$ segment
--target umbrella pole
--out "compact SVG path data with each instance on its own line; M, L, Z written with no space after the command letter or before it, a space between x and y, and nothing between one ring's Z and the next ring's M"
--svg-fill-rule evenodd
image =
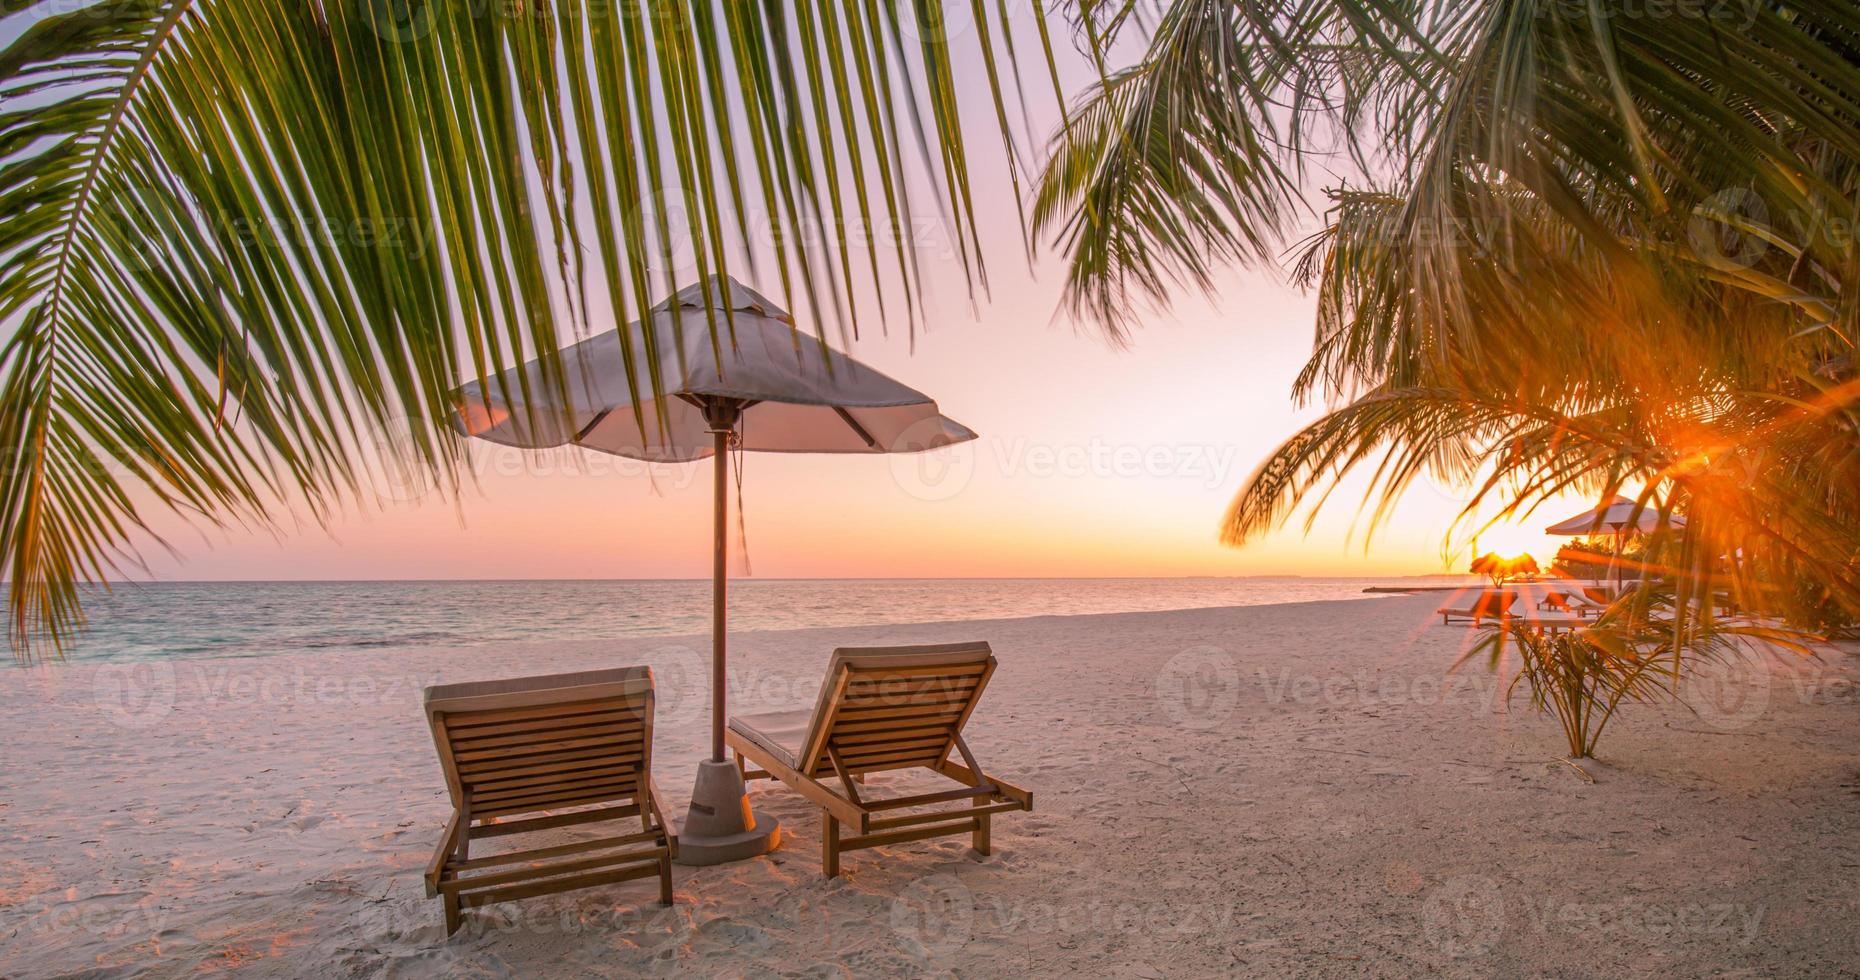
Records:
M727 429L714 429L715 450L714 481L713 641L711 709L711 758L713 762L725 762L724 745L727 639L727 525L728 497L727 493L729 462L728 447L729 433Z
M725 758L725 736L727 680L727 548L729 460L730 438L740 420L745 403L734 399L707 396L700 403L714 441L714 481L713 618L710 758L700 762L685 821L680 829L677 862L686 865L713 865L749 858L776 849L781 841L778 820L753 809L746 794L743 769Z

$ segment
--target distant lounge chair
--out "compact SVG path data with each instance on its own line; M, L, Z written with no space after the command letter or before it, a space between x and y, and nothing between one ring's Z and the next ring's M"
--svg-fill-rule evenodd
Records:
M650 769L655 688L648 667L625 668L429 687L425 692L425 708L455 810L425 874L427 894L443 896L448 935L460 928L462 909L658 875L661 903L672 904L671 863L678 845L661 813ZM639 830L599 838L473 857L470 846L478 840L636 817Z
M732 717L725 737L747 779L775 778L823 809L823 872L829 877L839 876L841 852L967 833L976 852L990 854L990 817L999 812L1032 809L1032 794L983 771L960 734L997 664L987 643L835 650L813 709ZM957 789L886 799L867 798L860 789L867 772L925 768L959 782ZM965 801L969 805L886 817L887 812ZM952 750L962 757L962 765L947 759ZM841 823L851 829L851 836L841 837ZM761 768L749 771L745 758ZM838 790L826 782L837 777Z
M1540 610L1551 610L1569 613L1585 618L1597 616L1606 608L1605 604L1598 602L1579 592L1551 591L1545 594L1544 600L1537 605Z
M1517 596L1516 591L1505 589L1487 589L1468 607L1446 607L1437 609L1437 614L1442 615L1444 624L1451 624L1456 617L1477 624L1486 618L1503 619L1509 616L1511 607Z

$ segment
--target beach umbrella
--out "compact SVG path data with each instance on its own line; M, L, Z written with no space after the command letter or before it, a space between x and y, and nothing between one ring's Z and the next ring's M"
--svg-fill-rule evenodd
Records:
M727 494L730 451L882 454L925 451L975 438L973 431L941 415L933 399L797 331L789 312L731 277L716 277L686 287L653 309L648 319L597 335L560 352L561 376L550 375L539 359L458 390L456 424L470 436L513 447L546 448L568 445L654 462L682 462L714 457L714 516L711 758L701 764L680 841L680 861L695 864L719 863L767 852L779 841L775 821L749 809L740 774L724 757L727 643ZM656 347L663 397L656 398L644 351ZM705 312L707 294L716 319L715 345Z
M1545 533L1553 535L1584 536L1606 533L1614 534L1616 545L1610 563L1618 585L1620 577L1619 553L1626 537L1631 534L1650 532L1663 527L1672 528L1684 527L1687 521L1680 515L1667 515L1663 520L1658 508L1651 506L1638 506L1634 500L1617 495L1609 504L1590 509L1546 528Z
M1553 535L1582 536L1604 533L1649 532L1662 527L1684 527L1686 522L1681 515L1669 515L1663 524L1658 508L1651 505L1637 508L1635 500L1617 495L1610 504L1590 509L1546 528L1545 533Z

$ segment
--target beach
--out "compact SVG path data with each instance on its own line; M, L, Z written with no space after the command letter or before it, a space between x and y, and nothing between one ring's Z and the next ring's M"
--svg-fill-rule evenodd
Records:
M1202 976L1853 975L1860 963L1860 655L1830 646L1817 661L1749 660L1688 687L1689 704L1627 705L1585 771L1565 762L1561 732L1480 663L1449 672L1475 631L1439 623L1440 594L1343 602L740 633L732 638L733 711L806 706L834 646L986 640L1000 666L967 731L982 765L1033 792L1034 811L998 817L988 858L955 837L850 853L840 880L821 877L819 811L772 782L752 783L752 802L781 821L784 845L766 859L676 871L676 906L662 909L648 881L572 892L478 910L450 941L420 878L450 809L418 697L432 683L650 663L658 679L655 773L677 820L707 742L706 635L40 667L13 671L1 686L0 975L184 976L232 969L249 975L954 976L1039 975ZM877 794L940 788L924 776L874 776Z

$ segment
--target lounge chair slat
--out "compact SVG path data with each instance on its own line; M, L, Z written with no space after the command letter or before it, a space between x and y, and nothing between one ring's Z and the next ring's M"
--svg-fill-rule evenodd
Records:
M566 772L593 767L624 765L636 769L641 757L639 753L615 754L598 752L588 753L586 757L535 764L521 765L466 774L474 786L511 778L557 772Z
M996 795L996 789L990 785L982 787L971 787L867 802L866 808L874 812L899 808L924 805L968 799L990 797Z
M875 832L949 819L953 816L973 817L1022 809L1018 801L1008 801L972 807L964 810L905 815L897 817L875 819L868 822L868 827Z
M547 763L595 760L640 754L637 744L620 749L605 745L574 750L531 753L509 753L460 764L458 769L462 775L480 779L504 770L528 767Z
M621 848L636 843L659 839L659 831L643 831L637 833L480 857L449 865L455 870L464 871L544 859L589 851Z
M667 874L662 868L649 863L570 877L563 877L536 883L488 889L481 892L459 894L461 906L473 908L495 903L518 900L564 891L595 887L641 878Z
M582 738L565 739L550 741L533 741L515 746L504 746L455 752L456 757L462 762L496 758L504 758L547 751L590 748L601 746L610 746L618 748L626 744L627 740L607 735L598 735Z
M913 725L909 727L892 727L881 729L866 728L849 732L844 724L838 724L834 729L829 743L844 752L848 747L921 738L939 738L947 741L951 733L951 726L947 724L937 725Z
M655 862L665 849L655 848L650 850L598 856L521 868L454 879L442 885L442 890L461 892L512 883L618 866L630 865L641 862Z
M908 749L931 749L949 744L950 734L947 730L934 731L927 735L910 735L906 733L895 733L893 737L875 741L843 745L837 736L830 739L830 743L841 753L841 757L849 762L862 757Z
M564 717L545 717L492 725L483 725L455 728L450 731L456 741L467 741L488 736L550 730L560 728L572 718L575 724L586 725L641 721L639 713L633 710L619 709L608 711L598 711Z
M913 765L929 765L942 755L936 748L913 748L876 754L845 760L845 765L856 774L881 766L896 768L896 763L909 763ZM826 772L832 772L829 764Z
M590 823L637 817L641 814L638 804L625 804L590 810L552 814L545 816L482 824L471 828L471 836L474 840L574 826Z
M580 702L474 712L467 716L457 716L457 725L462 730L502 723L541 718L566 718L574 715L605 711L622 710L638 711L644 702L635 699L625 701L605 700L588 700Z
M910 842L961 833L973 833L979 826L978 819L966 816L969 811L951 811L966 815L960 819L948 823L907 830L897 830L885 832L842 837L839 846L842 851L869 848ZM947 813L941 816L951 816Z
M879 705L858 706L849 704L842 704L837 717L841 730L857 730L861 727L880 727L903 721L925 720L930 721L955 719L961 713L961 702L951 704L945 703L918 705L901 705L897 706Z
M876 698L934 694L965 696L977 688L977 678L969 677L952 678L942 677L919 678L871 679L848 682L845 692L845 700L852 702Z
M637 767L629 762L586 769L576 769L542 773L525 773L519 770L513 775L495 779L487 779L473 782L474 799L483 800L490 794L517 788L535 786L572 786L585 784L609 777L632 777L637 775Z
M524 746L548 741L572 738L609 737L619 740L643 734L643 728L637 721L604 724L565 726L550 730L468 739L454 739L454 751L464 750L473 751L490 748L509 746Z
M974 687L963 690L935 689L905 692L871 693L859 696L849 696L840 703L844 709L864 708L869 709L960 706L968 702L975 694Z
M586 780L578 780L541 787L516 787L480 793L474 792L474 809L500 807L522 800L581 795L592 792L611 792L616 795L629 793L637 787L637 776L630 771L626 774Z
M863 683L878 679L936 677L974 677L984 672L987 664L980 662L960 665L928 665L904 667L855 668L850 671L852 683Z
M509 801L487 806L478 812L487 817L502 816L573 807L634 798L636 793L632 788L618 792L592 790L582 795L561 794L560 798L548 798Z

